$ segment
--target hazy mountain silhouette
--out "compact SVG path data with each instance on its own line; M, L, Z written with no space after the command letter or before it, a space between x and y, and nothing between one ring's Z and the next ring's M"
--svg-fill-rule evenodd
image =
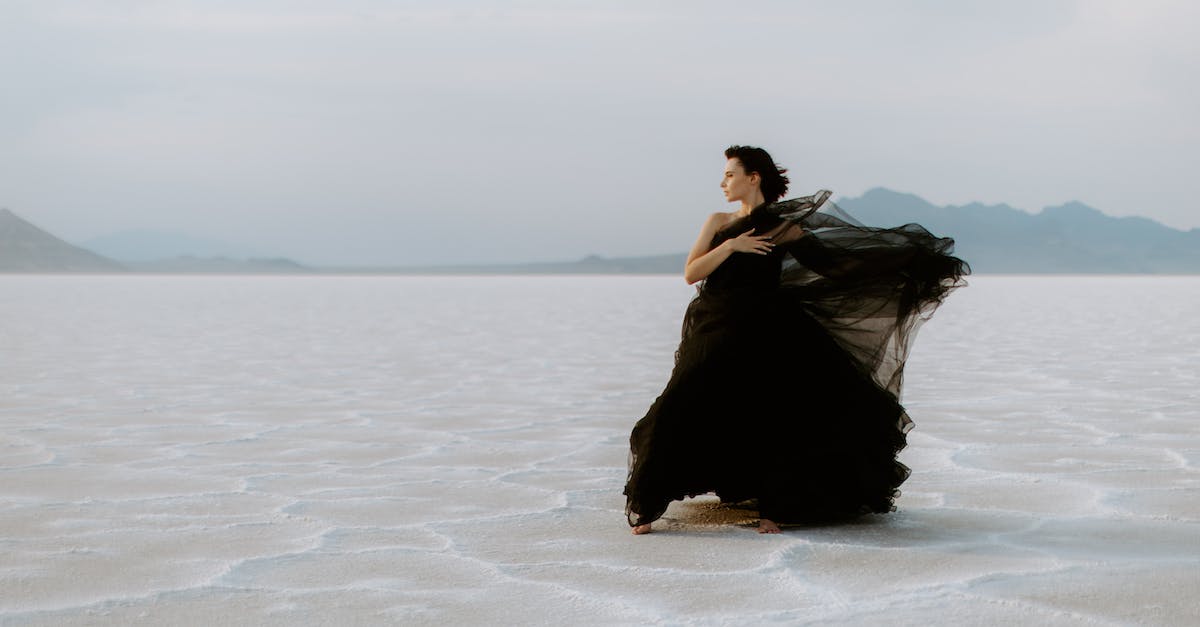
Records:
M876 188L857 198L839 199L837 204L864 223L876 226L894 226L915 221L936 234L953 237L956 241L956 254L967 260L976 272L1001 273L1200 273L1200 228L1181 232L1144 217L1112 217L1081 203L1075 202L1044 208L1040 214L1031 214L1003 204L995 205L972 204L938 207L915 195Z
M0 272L120 272L125 270L119 263L90 251L70 244L48 233L19 217L6 208L0 208Z
M1078 202L1044 208L1040 214L1031 214L1003 204L991 205L936 206L916 195L875 188L856 198L840 198L837 203L867 226L896 226L914 221L936 234L956 239L956 254L968 261L976 273L1200 273L1200 229L1180 231L1143 217L1112 217ZM287 259L235 259L227 255L207 256L173 254L170 258L145 260L150 250L174 251L187 244L202 250L213 243L177 235L156 243L152 232L139 231L120 248L120 241L109 239L110 250L125 250L132 260L123 264L67 243L25 221L6 209L0 209L0 272L109 272L120 271L186 273L379 273L527 274L574 273L584 274L681 273L686 253L636 257L606 258L592 254L577 261L546 263L404 267L365 267L311 268ZM143 252L135 256L128 252L136 249Z
M112 272L229 274L242 273L310 273L314 270L288 259L276 258L264 259L260 258L236 259L222 256L202 257L187 255L174 255L167 258L118 262L92 251L68 243L42 230L6 209L0 209L0 272ZM165 251L182 242L204 242L181 236L171 236L175 239L158 244ZM143 251L153 250L155 244L144 236L147 232L140 232L132 241L139 241Z
M835 202L865 225L887 227L916 222L937 235L952 237L956 240L955 254L967 260L976 273L1200 273L1200 229L1180 231L1143 217L1112 217L1079 202L1048 207L1033 215L1004 204L988 205L976 203L960 206L936 206L915 195L877 187L856 198L841 198ZM523 272L606 272L681 273L686 253L652 257L607 259L593 256L568 264L525 264Z
M856 198L838 199L837 204L868 226L897 226L915 221L935 234L956 239L955 253L969 262L976 273L1200 273L1200 229L1180 231L1143 217L1112 217L1079 202L1045 208L1040 214L1031 214L1006 205L974 204L938 207L915 195L877 187ZM490 266L413 268L404 271L448 272L595 273L682 273L686 253L648 257L626 258L605 258L592 255L574 262Z

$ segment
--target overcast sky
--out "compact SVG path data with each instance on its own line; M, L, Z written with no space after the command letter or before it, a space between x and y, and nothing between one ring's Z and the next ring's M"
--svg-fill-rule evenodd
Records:
M1029 211L1077 199L1112 215L1145 215L1177 228L1200 227L1200 71L1200 4L1189 2L1079 0L762 2L545 0L533 2L217 0L0 1L0 205L68 240L76 242L129 229L156 229L233 242L264 255L282 255L313 264L404 264L554 260L685 251L709 212L729 209L718 190L726 145L760 144L792 171L792 196L823 188L853 197L877 185L917 194L937 204L1004 203Z

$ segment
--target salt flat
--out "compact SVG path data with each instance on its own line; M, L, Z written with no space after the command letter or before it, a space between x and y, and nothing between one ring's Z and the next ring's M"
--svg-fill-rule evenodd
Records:
M665 384L690 288L677 277L234 277L8 275L0 280L0 623L16 625L149 624L866 624L1196 624L1200 617L1200 309L1200 277L972 277L921 332L908 367L905 402L917 424L900 459L913 468L896 513L838 526L792 527L777 537L755 534L753 513L722 507L705 497L675 504L651 536L631 537L622 512L628 431Z

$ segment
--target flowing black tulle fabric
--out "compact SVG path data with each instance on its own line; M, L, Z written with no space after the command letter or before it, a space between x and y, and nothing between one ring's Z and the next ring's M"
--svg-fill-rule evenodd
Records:
M952 255L953 240L934 236L916 223L890 229L863 226L829 201L829 191L760 206L716 232L712 247L753 228L757 235L770 234L775 247L771 254L734 253L705 279L686 311L674 368L667 386L632 430L626 513L631 526L660 519L670 501L714 491L726 503L756 499L762 517L781 522L806 522L893 511L899 485L909 476L909 469L895 459L913 423L899 402L905 361L916 330L970 270L966 263Z

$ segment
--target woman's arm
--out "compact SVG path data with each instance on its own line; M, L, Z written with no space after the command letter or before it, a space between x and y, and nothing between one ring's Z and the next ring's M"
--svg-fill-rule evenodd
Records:
M706 277L719 265L732 254L732 250L727 246L725 242L710 250L709 246L716 232L725 221L726 217L720 213L712 213L702 227L701 231L689 254L685 263L684 278L688 284L693 284Z
M752 236L753 229L747 231L735 238L728 239L710 250L709 246L718 229L725 223L726 215L714 212L706 221L698 238L688 256L685 266L684 277L688 284L693 284L707 277L719 266L735 252L750 252L758 254L768 254L772 247L769 236Z

